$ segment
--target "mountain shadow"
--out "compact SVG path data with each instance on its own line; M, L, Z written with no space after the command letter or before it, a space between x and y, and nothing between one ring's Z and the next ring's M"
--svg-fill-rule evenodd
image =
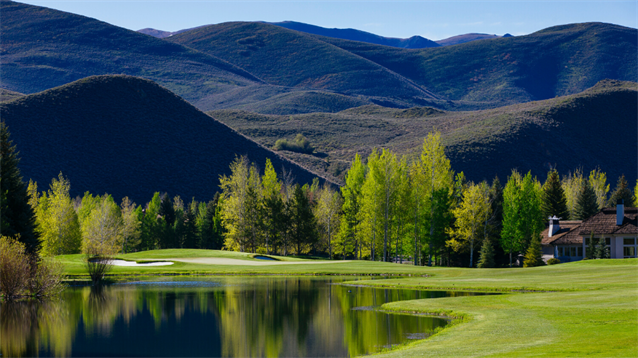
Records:
M51 180L61 172L70 179L72 195L80 195L86 191L98 194L109 193L117 200L127 195L138 203L149 201L155 191L179 195L186 200L194 197L200 200L212 199L218 189L219 175L229 175L229 164L238 156L245 155L263 169L268 157L281 176L283 168L301 183L310 183L316 175L254 142L200 111L181 98L151 81L129 76L118 75L113 76L94 76L43 92L22 97L0 105L0 115L7 125L21 156L21 171L25 179L37 181L41 190L46 190Z

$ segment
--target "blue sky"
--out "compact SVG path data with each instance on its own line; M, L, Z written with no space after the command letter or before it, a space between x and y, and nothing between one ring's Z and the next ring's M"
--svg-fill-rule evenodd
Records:
M402 38L419 35L433 40L437 40L460 34L475 32L501 35L508 33L515 35L528 34L551 26L579 22L607 22L634 28L638 28L638 4L637 0L625 1L612 0L600 1L432 1L425 0L417 1L271 1L263 0L241 1L222 1L210 0L188 1L127 0L105 1L88 0L52 1L18 1L30 4L48 7L95 18L119 26L133 30L149 27L167 31L173 31L202 25L233 21L266 21L273 22L291 20L332 28L354 28L385 36Z

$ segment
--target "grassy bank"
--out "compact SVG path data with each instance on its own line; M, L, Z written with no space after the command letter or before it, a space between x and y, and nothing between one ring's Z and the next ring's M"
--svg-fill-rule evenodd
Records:
M432 268L427 271L432 277L368 281L356 283L373 286L453 289L481 289L506 291L524 286L526 290L552 291L563 290L568 291L529 293L514 293L502 295L443 298L397 302L387 304L382 307L387 310L442 314L459 318L460 322L428 339L416 342L402 349L386 353L383 357L414 356L481 356L516 357L535 356L558 357L638 357L638 259L625 260L604 260L580 262L528 269L480 269Z
M138 267L114 267L112 274L123 277L131 275L184 274L243 274L266 275L270 274L297 275L301 274L332 275L404 275L398 278L357 281L351 284L393 288L499 291L507 294L499 295L454 297L395 302L382 306L384 310L416 313L441 314L457 318L454 324L428 339L417 341L399 349L381 355L385 357L411 356L469 356L626 357L638 357L638 259L585 261L534 268L486 269L423 267L374 262L331 262L277 257L289 264L250 266L253 262L260 261L245 253L204 250L159 250L118 256L122 259L142 261L175 258L215 258L241 260L232 265L218 265L178 262L170 266ZM84 273L82 255L60 256L64 264L66 273L78 279Z

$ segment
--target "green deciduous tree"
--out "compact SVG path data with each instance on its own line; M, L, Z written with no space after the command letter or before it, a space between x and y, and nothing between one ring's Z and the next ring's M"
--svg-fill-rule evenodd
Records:
M542 193L541 210L544 218L555 216L559 218L566 219L569 217L569 212L567 206L567 201L563 187L562 187L558 172L554 169L548 173L547 179L542 188Z
M606 174L599 169L595 169L590 172L589 179L589 183L593 189L596 195L596 199L599 210L603 209L607 202L607 195L609 191L609 184L607 184L607 179Z
M360 231L360 227L362 199L362 192L363 184L366 178L367 166L362 163L360 156L356 154L353 162L345 177L345 184L341 189L342 194L344 201L342 208L343 212L339 233L336 239L335 246L335 253L343 255L344 259L349 253L355 253L357 248L356 244L361 241L362 235Z
M36 225L36 221L34 209L29 203L29 193L25 184L22 179L18 166L19 162L18 153L9 138L10 134L4 122L0 122L0 235L6 236L19 237L18 240L26 245L27 252L33 253L38 251L40 243L35 229Z
M248 183L250 172L248 160L246 157L237 157L230 166L231 172L230 178L224 175L220 177L220 187L222 191L221 197L224 203L222 207L222 223L226 231L225 246L229 249L233 250L244 251L248 240L245 236L245 230L247 223L247 207L246 207Z
M159 244L159 237L162 235L163 229L161 224L159 214L161 203L160 192L155 192L151 200L143 211L143 217L141 221L141 236L140 234L141 241L140 245L142 250L150 250L158 248Z
M326 247L330 258L332 259L333 249L332 237L339 226L339 214L342 204L342 198L340 193L334 190L325 182L318 194L318 198L315 213L320 230L320 235L323 239L324 243L323 247Z
M143 215L141 206L136 206L136 204L130 201L129 197L124 197L120 206L122 221L122 234L123 240L122 249L122 253L132 252L137 249L140 244L141 226Z
M454 251L458 252L469 248L470 254L470 262L469 267L473 267L473 257L474 247L479 245L484 233L484 226L490 213L489 192L489 188L485 182L479 184L469 183L467 189L463 192L461 201L458 206L452 210L455 220L455 225L449 231L451 238L446 244L451 247Z
M568 175L563 177L562 181L562 185L565 193L567 203L567 207L569 212L569 218L571 219L575 218L575 213L576 203L578 195L581 190L585 180L581 170L577 169L572 173L568 173Z
M523 179L518 172L513 171L505 187L503 194L504 199L503 208L503 227L501 235L501 244L505 251L510 254L510 266L512 262L512 253L519 252L525 252L531 240L542 231L544 219L541 212L540 184L532 177L530 171Z
M41 254L45 256L67 254L79 253L81 248L81 232L78 217L69 195L70 187L70 182L60 173L58 179L53 179L49 190L38 197L34 197L31 203L35 206L36 220L37 225L36 230L40 235L41 245Z
M426 225L424 228L426 236L428 251L428 265L431 265L433 253L444 245L445 241L441 242L434 242L441 239L437 234L446 223L436 221L440 219L444 220L450 216L446 213L435 212L438 210L444 210L446 206L448 197L444 197L442 190L452 191L454 173L451 168L450 161L446 156L439 131L434 133L429 133L424 140L421 157L423 185L426 195L425 199ZM438 203L435 199L435 192L438 192Z
M123 241L123 224L119 208L110 195L102 196L88 215L82 226L82 252L92 256L112 256L121 250Z

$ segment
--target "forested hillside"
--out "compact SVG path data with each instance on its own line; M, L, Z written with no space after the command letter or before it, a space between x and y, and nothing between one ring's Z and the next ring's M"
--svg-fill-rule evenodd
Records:
M311 182L315 175L266 149L196 109L178 96L150 81L134 77L117 75L89 77L67 85L17 99L0 105L0 115L11 133L11 137L20 152L20 168L25 180L34 179L43 190L61 171L72 183L72 195L80 195L86 191L102 194L107 192L119 200L126 195L139 203L153 196L154 191L167 192L171 195L179 195L186 200L195 197L199 200L210 200L217 190L219 175L229 173L229 164L238 156L247 155L249 160L262 165L269 157L279 174L284 167L301 184Z
M634 179L638 171L636 157L638 151L636 137L638 126L636 118L638 86L635 82L604 81L580 94L486 110L461 112L443 111L429 107L417 107L409 109L392 109L379 106L365 106L349 109L335 114L319 113L290 116L272 116L229 110L207 112L232 127L271 148L279 138L292 139L298 134L304 135L316 149L313 155L281 151L288 156L314 170L343 179L344 170L357 152L365 156L375 147L391 148L401 154L417 154L424 138L432 130L441 131L447 154L455 168L473 180L490 179L497 175L504 179L514 167L523 172L530 170L536 175L543 176L552 166L564 173L580 168L590 170L599 167L613 178L624 174Z

